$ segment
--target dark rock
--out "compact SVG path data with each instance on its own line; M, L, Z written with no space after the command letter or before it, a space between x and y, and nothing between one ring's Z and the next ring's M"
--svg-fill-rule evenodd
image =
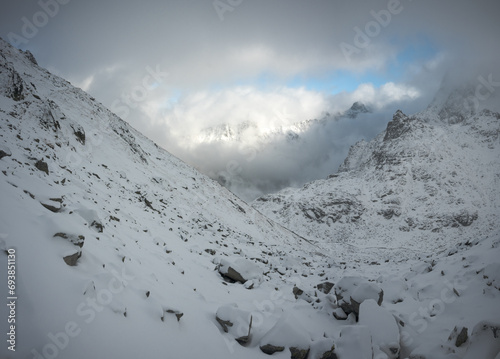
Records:
M0 159L2 159L2 158L7 156L11 156L11 151L7 148L2 146L2 148L0 148Z
M103 223L98 222L95 220L91 223L91 227L95 228L98 232L98 233L102 233L104 228L105 227L101 224Z
M271 355L275 353L276 352L280 352L284 351L285 348L282 346L276 346L269 344L265 344L267 345L260 346L261 351L266 354Z
M320 359L338 359L337 356L334 351L335 350L335 346L331 346L333 347L328 351L324 353L323 354Z
M231 267L229 267L226 273L221 273L224 277L229 278L231 281L244 283L247 281L241 275L241 274Z
M478 357L470 354L481 353L481 358L496 358L500 347L500 324L487 321L481 321L473 327L469 340L469 343L465 357L469 358Z
M324 282L317 285L318 290L319 290L325 294L329 294L331 290L334 286L334 284L330 282L326 281L328 282Z
M179 322L181 318L184 314L182 312L175 310L169 309L164 311L166 312L164 313L173 314L176 316L178 322ZM162 322L163 320L164 322L165 318L163 315L161 318Z
M84 129L81 126L77 125L71 125L72 130L73 128L73 133L78 141L83 145L85 145L86 137Z
M296 299L304 293L301 289L295 286L294 285L293 291L293 295L294 293L295 299Z
M217 321L221 326L226 334L228 331L228 327L232 327L233 325L233 323L228 320L224 320L220 318L216 315L216 319Z
M43 206L47 209L55 213L56 213L60 212L62 208L60 207L56 207L49 204L44 203L40 202L42 206Z
M40 160L35 163L35 167L39 170L46 173L48 176L49 174L48 164L42 160Z
M290 347L289 349L291 353L291 359L307 359L310 349L302 349L294 347Z
M244 346L245 345L250 341L251 337L251 331L253 319L253 318L251 315L249 325L248 334L247 335L236 338L235 339L239 344Z
M338 305L346 314L355 313L357 318L359 312L359 308L362 302L367 299L374 299L380 306L383 300L383 290L375 284L367 281L366 279L359 277L345 276L335 285L335 293Z
M78 259L81 257L82 253L83 252L79 251L71 255L66 256L63 258L66 264L70 266L76 266Z
M217 252L213 249L205 249L205 252L211 255L215 255L216 253Z
M468 331L467 327L463 327L459 334L458 335L455 342L456 347L459 347L467 341L468 337Z

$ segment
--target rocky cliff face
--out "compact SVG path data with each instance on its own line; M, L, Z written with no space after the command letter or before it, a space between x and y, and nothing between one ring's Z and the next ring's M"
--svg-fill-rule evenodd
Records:
M384 132L370 142L359 142L351 148L347 157L337 173L324 180L312 182L299 189L290 189L260 198L253 203L256 208L284 225L314 241L343 242L361 246L411 247L418 243L419 248L433 251L472 236L485 235L496 228L495 221L499 196L499 178L500 174L499 153L500 114L485 110L475 114L454 114L452 121L446 121L445 113L456 112L457 93L455 93L442 106L409 117L398 110Z

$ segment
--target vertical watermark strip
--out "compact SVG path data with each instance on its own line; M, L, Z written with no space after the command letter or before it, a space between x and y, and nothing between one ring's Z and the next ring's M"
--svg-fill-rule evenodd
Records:
M16 303L17 299L16 288L16 253L14 248L6 250L8 254L7 273L7 291L8 295L6 299L7 299L8 315L7 320L8 326L7 341L9 350L14 351L16 350Z

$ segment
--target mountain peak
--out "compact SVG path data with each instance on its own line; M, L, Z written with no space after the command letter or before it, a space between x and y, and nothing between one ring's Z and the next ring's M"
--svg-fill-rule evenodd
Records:
M399 137L411 129L410 120L407 115L404 114L401 110L397 110L393 117L392 121L390 121L387 125L384 141L391 140Z
M345 112L343 116L350 118L356 118L359 114L366 113L371 113L372 111L368 108L361 102L357 101L355 102L354 102L350 109Z

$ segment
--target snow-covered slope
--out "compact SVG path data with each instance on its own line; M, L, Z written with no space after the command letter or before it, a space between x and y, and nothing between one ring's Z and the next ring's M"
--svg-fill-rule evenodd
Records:
M37 66L28 58L2 41L0 57L0 88L1 190L0 243L2 250L14 247L17 255L18 335L17 353L7 357L23 357L33 349L40 351L50 342L49 334L64 331L67 323L76 322L81 332L64 350L60 348L61 357L107 357L136 358L143 353L152 358L177 353L175 357L195 357L195 353L210 353L209 357L222 357L231 352L214 317L220 305L248 297L249 302L263 295L266 300L273 285L261 284L265 289L253 289L254 296L241 285L227 285L216 269L221 259L248 258L260 271L255 287L265 278L276 276L275 272L262 276L282 263L285 247L289 263L299 263L317 248L270 221L222 187L156 146L82 91ZM96 296L107 305L94 308L87 301ZM168 310L180 311L184 314L179 322ZM7 326L3 305L1 327L3 332ZM2 255L1 273L5 273L7 256ZM7 293L5 279L2 274L2 295ZM1 345L1 358L7 355L6 346ZM63 257L71 262L77 259L76 266L68 266ZM237 344L235 355L245 358ZM81 248L71 242L84 244Z
M0 39L0 293L9 306L0 305L0 330L7 334L0 346L0 358L13 358L267 358L272 351L275 358L337 358L407 356L412 352L456 350L459 357L476 355L480 351L499 352L495 326L482 321L500 322L498 307L500 281L498 263L498 233L452 246L446 254L425 256L418 259L386 258L377 250L360 251L352 246L313 243L281 227L215 183L152 143L82 91L37 66L31 54L18 52ZM447 337L455 326L469 329L468 339L459 348ZM9 290L6 276L8 265L11 275L15 265L15 282Z

